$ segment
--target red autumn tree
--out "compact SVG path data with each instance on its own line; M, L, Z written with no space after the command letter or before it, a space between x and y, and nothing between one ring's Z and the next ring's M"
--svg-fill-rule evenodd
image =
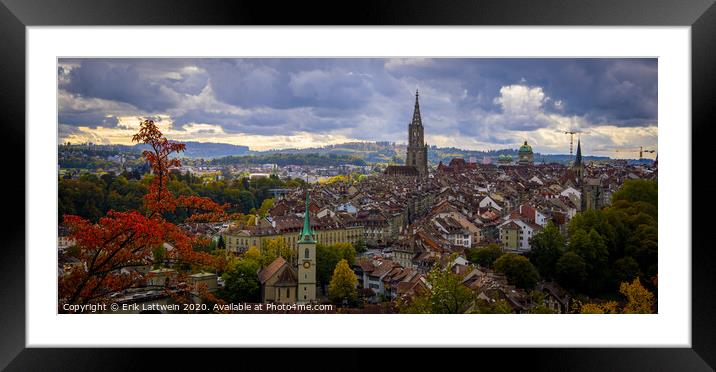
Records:
M79 216L65 215L63 220L69 231L69 237L75 241L74 254L81 264L71 266L59 279L59 307L61 312L63 304L85 304L107 301L112 294L132 288L145 286L145 279L139 267L146 267L155 264L153 250L167 243L172 247L161 260L211 268L220 263L211 254L193 251L192 246L200 237L191 236L179 227L164 218L164 214L173 212L178 208L186 208L192 212L190 221L222 221L237 217L225 212L227 205L220 205L207 198L193 196L177 198L167 187L171 167L181 166L179 160L169 156L185 150L185 144L168 141L150 119L141 123L139 132L132 137L133 141L150 145L151 149L143 152L143 156L150 164L153 175L149 191L145 196L145 212L133 211L124 212L110 211L95 224ZM183 296L192 289L185 286L185 293L177 296Z

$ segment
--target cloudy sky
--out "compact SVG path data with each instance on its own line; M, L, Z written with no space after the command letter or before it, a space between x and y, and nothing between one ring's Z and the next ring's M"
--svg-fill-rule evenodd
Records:
M526 139L538 153L569 153L569 137L564 130L582 130L583 151L588 154L621 157L639 157L637 153L617 152L612 150L657 149L657 59L342 59L60 59L58 67L58 120L60 141L129 144L141 118L153 118L168 137L175 140L241 144L258 151L272 148L309 147L351 141L384 141L407 142L407 125L412 116L415 89L420 89L420 102L426 140L430 144L480 150L515 148Z

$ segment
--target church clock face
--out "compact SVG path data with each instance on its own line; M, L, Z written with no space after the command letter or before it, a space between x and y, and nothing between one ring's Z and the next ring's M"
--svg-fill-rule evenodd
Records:
M308 269L309 267L310 269L310 262L304 262L303 264L304 268Z

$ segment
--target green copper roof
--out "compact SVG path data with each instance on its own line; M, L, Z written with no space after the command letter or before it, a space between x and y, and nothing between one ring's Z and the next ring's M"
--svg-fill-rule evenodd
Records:
M523 145L519 148L519 152L532 152L532 150L531 146L527 144L527 141L525 141Z
M309 194L307 190L306 197L306 202L304 218L304 225L301 234L300 239L298 243L315 243L314 234L310 227L309 198Z

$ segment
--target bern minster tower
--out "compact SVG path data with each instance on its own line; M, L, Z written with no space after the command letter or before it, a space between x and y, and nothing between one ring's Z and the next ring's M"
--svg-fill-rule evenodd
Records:
M416 90L414 111L412 121L409 125L409 137L406 161L406 166L410 166L415 167L421 176L427 176L428 171L427 162L427 145L424 140L424 130L421 118L418 99L419 95L418 91Z

